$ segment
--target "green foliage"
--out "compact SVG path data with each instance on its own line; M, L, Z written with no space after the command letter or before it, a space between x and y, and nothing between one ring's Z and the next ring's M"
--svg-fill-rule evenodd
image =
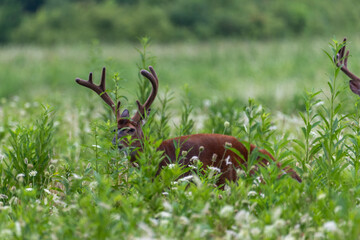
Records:
M236 0L217 1L213 0L182 0L164 1L144 0L140 1L118 0L87 1L71 0L62 1L48 0L35 1L31 0L22 1L18 0L11 1L3 0L0 4L2 11L0 11L1 41L6 42L46 44L76 42L90 42L93 38L108 42L129 41L136 42L139 36L149 36L156 41L167 42L188 39L208 39L230 37L237 37L249 39L276 39L284 37L291 37L325 35L341 32L349 32L354 29L359 21L359 8L353 0L349 0L326 2L316 2L309 0L293 2L282 0L277 0L270 2L263 0L256 1Z
M224 239L314 239L356 239L359 235L360 213L358 209L359 199L360 113L358 96L351 95L348 87L344 88L338 75L340 70L332 62L327 88L322 77L315 82L322 84L322 91L307 91L304 95L304 104L299 117L276 112L267 108L272 102L263 102L256 99L244 103L243 99L227 96L227 92L202 104L197 104L194 97L205 98L195 84L212 84L219 79L207 75L205 81L193 82L197 94L191 94L190 84L185 96L160 89L159 97L143 129L146 137L142 143L144 151L140 152L135 162L130 162L130 149L120 151L112 145L114 123L109 119L111 112L102 110L104 105L88 103L84 95L66 93L69 98L60 97L53 100L52 96L35 96L36 100L52 102L57 112L56 116L48 109L42 110L36 101L27 102L25 97L2 99L0 115L2 131L0 165L0 239L56 239L146 239ZM175 133L187 134L194 131L196 121L197 131L229 134L247 142L268 150L283 167L290 166L299 173L303 181L301 184L292 179L272 162L268 166L259 168L254 176L249 175L261 153L255 149L246 168L237 169L238 181L229 182L221 189L214 185L221 175L216 168L204 168L195 156L190 167L181 166L180 162L184 156L177 147L178 162L168 165L158 172L158 165L163 156L157 149L163 139L168 139ZM123 100L122 95L131 96L128 89L124 95L125 72L113 75L114 83L107 88L114 98ZM236 56L226 54L231 60L225 64L217 67L217 61L210 65L216 68L212 75L233 62ZM259 65L249 72L245 72L252 64L243 63L237 70L250 75L263 65ZM330 61L341 45L335 41L332 45L333 51L328 54ZM175 119L180 119L179 129L173 128L171 122ZM57 72L52 68L44 75L51 76ZM26 76L30 75L25 63L22 67ZM186 76L185 66L177 66ZM260 50L274 57L273 51ZM37 175L29 177L30 172L35 170ZM221 56L214 53L215 58L219 61ZM234 88L237 84L224 82ZM25 175L20 181L19 172ZM168 72L163 71L164 81ZM201 125L201 116L206 121ZM248 51L255 51L258 45ZM289 55L291 47L286 46ZM12 80L11 74L5 77Z
M18 126L15 131L10 130L9 146L6 151L7 160L4 162L5 166L4 171L6 179L2 187L16 187L16 188L24 186L31 187L31 186L40 188L46 186L47 182L49 181L50 175L48 168L52 157L53 147L54 142L52 142L54 131L53 122L50 109L45 108L44 112L39 120L36 121L34 125L27 127Z

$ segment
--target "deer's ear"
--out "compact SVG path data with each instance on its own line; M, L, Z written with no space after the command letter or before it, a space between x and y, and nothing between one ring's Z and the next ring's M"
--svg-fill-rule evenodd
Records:
M129 118L129 112L126 108L122 113L121 116L121 118Z
M350 86L350 90L351 88L352 92L360 96L360 81L350 80L349 84Z

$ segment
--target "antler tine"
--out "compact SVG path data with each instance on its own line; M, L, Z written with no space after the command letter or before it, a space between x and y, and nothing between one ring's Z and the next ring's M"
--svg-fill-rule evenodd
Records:
M349 81L350 88L352 91L354 93L360 96L360 78L351 72L349 70L347 66L349 54L349 51L346 51L346 44L347 39L345 37L343 41L343 46L336 55L336 57L334 57L334 63L335 61L337 67L340 67L343 72L349 77L351 78L350 83Z
M120 107L121 103L119 100L116 107L113 101L106 91L105 86L106 70L105 66L102 70L101 80L99 85L94 84L93 81L93 75L90 71L89 78L89 80L85 80L78 78L75 80L78 84L88 88L92 90L98 94L104 101L107 104L111 107L117 119L117 121L120 117Z
M148 79L152 85L152 90L149 97L147 99L144 104L142 104L137 100L136 102L138 106L138 110L137 112L132 119L134 122L138 122L144 117L145 113L145 111L149 110L149 109L151 105L155 99L158 91L158 78L156 73L152 66L149 66L149 68L150 72L144 69L140 71L141 75L142 75Z

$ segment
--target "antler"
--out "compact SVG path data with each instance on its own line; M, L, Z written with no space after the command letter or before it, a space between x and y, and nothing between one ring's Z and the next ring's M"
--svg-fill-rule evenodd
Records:
M150 81L152 85L152 90L150 95L144 104L141 104L138 99L136 102L138 106L138 110L137 112L132 119L132 121L136 122L136 123L140 121L145 115L145 111L147 111L149 110L151 105L155 99L156 96L158 91L158 78L152 66L149 66L149 68L150 72L149 72L146 70L141 70L140 73Z
M339 51L334 59L334 61L338 68L339 66L343 72L349 77L352 79L349 83L352 92L360 96L360 78L351 72L349 70L347 67L347 63L349 55L349 51L346 52L346 54L345 55L346 46L346 38L344 38L343 42L343 46Z
M113 101L106 91L105 86L105 75L106 77L105 70L106 72L105 66L102 70L101 80L100 85L93 84L92 73L91 71L89 75L89 80L85 80L78 78L77 77L75 81L79 84L85 87L89 88L98 94L105 102L107 104L111 107L117 119L117 121L120 117L120 111L119 111L121 103L119 100L116 107Z

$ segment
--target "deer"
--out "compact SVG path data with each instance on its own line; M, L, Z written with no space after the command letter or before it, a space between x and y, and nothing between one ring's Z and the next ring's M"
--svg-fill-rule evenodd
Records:
M345 73L351 80L349 81L349 85L352 92L360 96L360 78L358 77L350 71L349 72L348 65L349 49L347 52L346 49L346 44L347 38L344 38L343 41L342 45L343 45L339 51L336 55L333 60L337 67L339 67L343 73ZM346 55L345 53L346 51Z
M221 172L216 184L218 186L223 186L228 181L236 181L238 176L236 170L246 166L249 156L257 147L250 143L250 153L246 146L236 138L232 136L219 134L194 134L192 135L181 136L163 141L160 145L157 150L162 152L163 157L159 165L156 175L158 175L163 168L179 159L176 155L176 147L180 147L180 153L186 153L185 157L180 158L179 164L183 166L191 166L194 155L203 165L203 169L210 167L214 167ZM130 161L135 163L139 151L142 151L142 142L144 135L142 128L144 120L158 92L159 84L157 75L153 67L149 66L149 71L144 69L140 71L140 74L150 81L152 88L151 92L144 104L142 104L136 99L137 111L132 118L126 108L120 113L121 102L119 100L116 105L106 91L105 86L105 66L102 70L100 85L93 84L93 76L91 72L87 81L76 77L76 83L92 90L100 96L107 105L109 105L116 118L117 124L117 132L112 141L115 145L118 141L118 147L120 151L125 148L130 148L135 150L130 153ZM288 166L283 168L267 150L260 149L259 165L264 167L269 164L269 160L275 162L278 168L282 170L283 174L287 174L300 183L303 181L293 169ZM249 172L252 176L258 170L257 167ZM237 151L229 151L229 147Z

